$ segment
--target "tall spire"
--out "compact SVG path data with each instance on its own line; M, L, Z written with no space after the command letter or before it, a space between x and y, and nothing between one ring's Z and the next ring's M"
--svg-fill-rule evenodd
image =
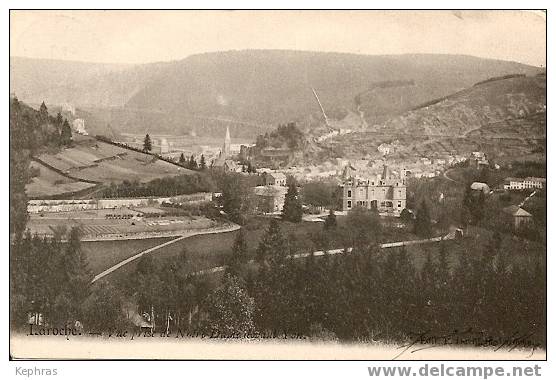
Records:
M227 157L230 155L231 141L229 129L228 125L226 129L226 134L224 143L222 151L222 154L225 156L223 157Z

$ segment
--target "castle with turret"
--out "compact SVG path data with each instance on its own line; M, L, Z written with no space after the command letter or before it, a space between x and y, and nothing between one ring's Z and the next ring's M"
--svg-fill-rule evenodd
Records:
M348 211L358 206L370 209L376 209L382 213L390 213L399 216L401 212L406 206L406 187L405 170L398 175L393 175L387 165L384 165L382 174L375 177L362 179L357 177L353 168L349 165L344 171L342 188L342 211Z

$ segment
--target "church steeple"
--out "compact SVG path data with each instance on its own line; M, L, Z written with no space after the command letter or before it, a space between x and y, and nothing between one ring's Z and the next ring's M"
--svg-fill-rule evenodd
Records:
M231 146L231 140L230 136L229 127L227 127L226 130L226 134L224 143L222 151L222 155L227 158L230 154Z

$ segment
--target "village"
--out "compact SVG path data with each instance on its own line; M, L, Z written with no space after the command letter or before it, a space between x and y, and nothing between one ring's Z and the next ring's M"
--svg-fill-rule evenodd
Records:
M335 188L327 202L316 204L302 200L303 219L322 222L330 211L343 216L356 207L377 211L381 216L399 218L404 213L414 216L416 204L408 208L408 186L415 181L440 178L470 189L473 193L496 197L503 193L514 193L523 194L516 203L504 207L502 211L512 219L511 223L516 230L532 226L533 215L521 207L536 194L545 190L546 178L530 176L522 178L506 177L494 185L479 181L466 182L450 178L450 174L462 167L470 168L478 173L482 171L503 172L500 165L489 160L484 152L474 151L465 156L459 155L431 159L424 157L411 160L389 160L388 156L393 146L383 144L378 147L381 159L355 160L337 159L335 163L329 162L316 166L280 167L254 167L244 156L254 145L234 144L227 127L221 147L199 147L193 150L178 149L176 139L171 145L168 141L169 137L152 138L150 150L143 149L138 138L117 142L122 146L149 153L180 165L186 156L185 166L191 162L206 162L207 169L227 175L238 175L248 178L250 188L249 193L254 199L254 211L261 215L278 216L282 214L290 182L294 182L302 199L304 183L325 183ZM80 225L85 239L136 239L178 235L190 230L205 230L218 228L218 223L200 214L193 218L186 216L184 209L220 203L221 191L178 195L168 197L149 197L93 199L31 199L27 208L31 218L29 226L31 232L40 236L52 236L58 231ZM72 127L75 136L88 136L83 119L74 119ZM66 112L72 112L71 105L65 105ZM443 201L444 195L441 191L437 196Z

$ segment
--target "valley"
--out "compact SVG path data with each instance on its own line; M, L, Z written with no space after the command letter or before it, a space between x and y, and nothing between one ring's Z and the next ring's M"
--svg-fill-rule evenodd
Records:
M302 335L349 342L359 338L406 342L414 314L423 328L467 324L467 308L476 307L473 321L490 333L527 329L532 322L546 328L541 309L546 255L546 75L543 68L466 56L432 55L371 56L272 50L268 51L235 51L194 55L181 61L133 66L61 63L58 69L68 69L67 79L54 69L58 63L13 58L10 62L15 72L10 107L11 168L17 187L10 199L15 264L50 282L44 267L82 285L89 326L95 326L95 301L107 299L104 307L111 312L110 323L157 331L174 327L194 332L204 329L218 311L211 310L213 299L229 289L245 298L231 305L256 310L248 322L262 331L300 329ZM46 294L54 299L33 316L39 325L42 313L57 313L58 293ZM488 317L509 311L515 315L501 326ZM40 84L30 81L41 67L49 68ZM474 300L479 290L485 294L480 303ZM519 286L526 282L534 296ZM537 345L545 344L540 333Z

